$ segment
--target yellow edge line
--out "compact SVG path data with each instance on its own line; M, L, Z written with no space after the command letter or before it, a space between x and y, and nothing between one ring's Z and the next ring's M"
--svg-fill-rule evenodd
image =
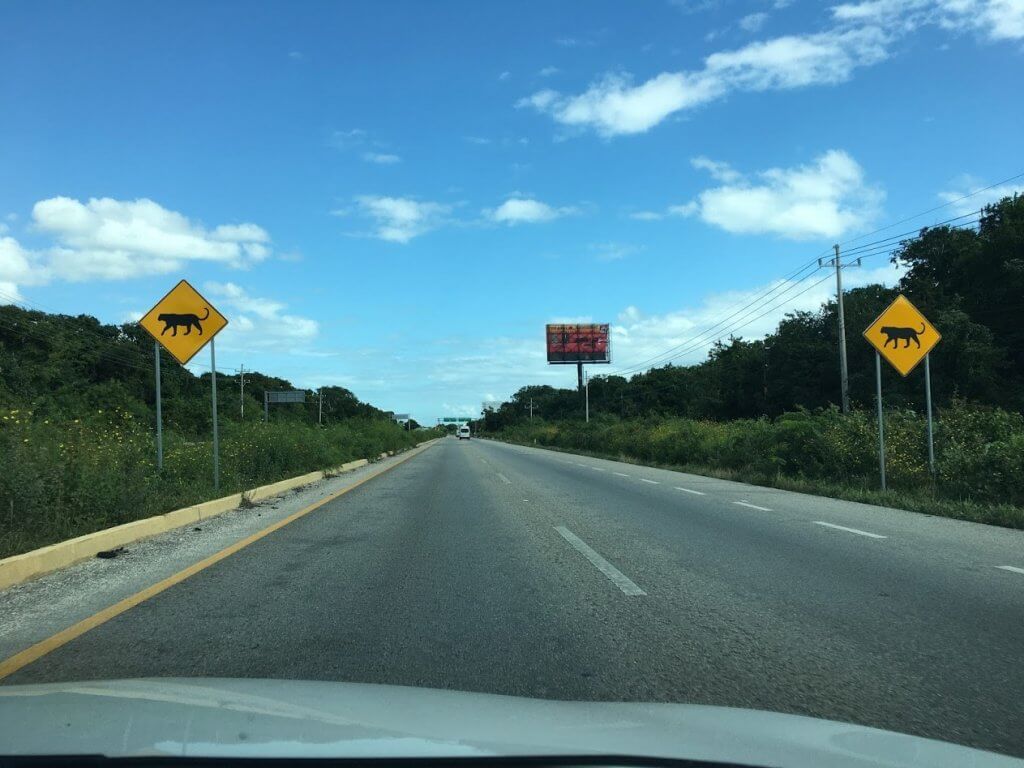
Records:
M10 675L95 628L241 550L259 540L387 472L429 448L433 443L414 450L393 464L360 480L353 484L308 506L184 569L102 610L0 662L0 681Z

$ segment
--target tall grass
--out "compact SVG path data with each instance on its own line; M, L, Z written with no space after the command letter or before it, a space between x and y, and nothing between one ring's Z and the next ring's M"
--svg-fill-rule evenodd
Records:
M153 431L126 411L97 412L65 424L35 418L31 411L9 410L0 414L0 557L214 498L307 472L331 468L349 461L409 447L433 434L405 431L389 421L355 420L325 427L295 423L247 424L228 422L222 430L220 445L221 482L219 494L213 487L211 442L165 432L164 470L156 470Z
M925 418L911 411L896 410L886 413L886 470L890 492L879 492L877 423L873 412L857 411L844 415L833 409L788 413L774 420L765 419L718 422L664 417L624 420L603 415L587 424L577 421L523 423L506 429L496 436L515 442L574 450L757 483L1024 529L1024 415L956 402L937 414L935 440L937 472L933 478L928 468Z

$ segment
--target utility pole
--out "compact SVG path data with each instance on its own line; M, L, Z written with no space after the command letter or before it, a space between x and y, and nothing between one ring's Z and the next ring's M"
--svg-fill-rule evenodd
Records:
M530 420L532 423L533 417L533 399L531 396L530 400L530 404L529 406L530 412Z
M322 425L323 399L322 387L318 389L319 400L318 411L318 424Z
M244 372L244 364L241 364L239 369L240 373L240 416L242 421L244 421Z
M834 266L836 275L837 307L839 330L839 344L841 387L841 404L843 414L849 413L850 407L846 340L843 290L842 285L842 268L850 266L861 266L861 261L860 257L846 265L841 264L839 244L834 244L834 256L831 260L818 259L819 267L826 266Z

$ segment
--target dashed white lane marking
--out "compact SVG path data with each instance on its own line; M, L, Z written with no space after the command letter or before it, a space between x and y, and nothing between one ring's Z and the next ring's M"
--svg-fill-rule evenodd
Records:
M628 474L619 472L613 472L613 474L622 477L631 477Z
M511 484L511 481L505 476L501 473L497 473L497 475L503 482L507 484Z
M771 509L756 505L743 501L733 501L734 504L743 506L761 511L765 511L767 512L772 511Z
M640 481L643 482L650 484L660 484L660 482L644 478L640 478Z
M582 467L586 468L584 467L588 466L582 463L576 462L576 466Z
M594 466L591 466L590 469L601 472L607 471L602 468Z
M594 550L564 526L556 526L555 528L561 536L567 540L574 548L582 554L626 595L635 596L642 596L647 594Z
M1024 574L1024 568L1019 568L1019 567L1003 565L1004 566L995 566L996 568L1020 574Z
M681 491L697 495L707 495L703 492L677 486L675 489Z
M861 530L843 526L821 521L813 521L815 524L859 535L876 539L884 539L888 538L887 536L868 532Z

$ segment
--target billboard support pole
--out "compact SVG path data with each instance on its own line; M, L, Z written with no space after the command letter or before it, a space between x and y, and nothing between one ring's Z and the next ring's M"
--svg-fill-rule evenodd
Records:
M879 444L880 485L883 493L886 489L885 450L883 413L881 381L881 354L876 350L876 391Z
M212 410L213 444L213 464L214 486L215 491L219 490L219 442L218 423L217 400L217 379L215 355L215 339L210 339L211 363L211 388Z
M586 423L589 423L589 378L585 377L584 391L585 393L585 419Z
M159 342L154 341L155 390L156 410L156 444L157 466L158 471L162 471L163 467L163 448L162 425L161 381L160 364L160 347Z
M578 376L578 391L582 392L584 386L583 373L583 364L582 360L577 362Z

